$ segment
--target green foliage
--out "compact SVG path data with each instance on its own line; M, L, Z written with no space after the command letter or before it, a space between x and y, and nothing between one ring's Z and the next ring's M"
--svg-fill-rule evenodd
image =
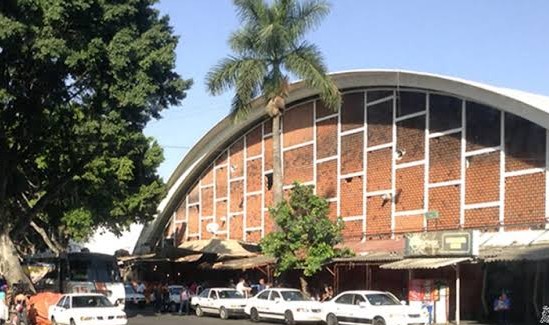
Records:
M234 0L242 27L230 36L229 44L234 54L220 61L207 75L207 88L215 96L231 88L236 89L232 104L232 111L236 119L244 118L248 114L252 99L260 94L267 103L278 96L286 98L288 89L288 74L304 80L306 84L319 92L321 98L330 109L338 110L342 100L339 91L330 78L326 75L327 71L322 55L317 47L304 40L305 34L319 25L322 20L329 12L329 5L324 0L276 0L268 2L264 0Z
M183 79L174 71L177 40L167 18L161 17L154 7L155 0L2 0L0 7L0 158L0 223L4 231L8 230L16 243L39 243L33 238L37 234L28 228L32 222L45 229L51 238L63 243L70 238L85 239L100 226L119 233L132 223L150 220L165 192L163 182L155 172L163 159L162 150L156 142L143 134L143 129L152 118L159 118L161 111L181 102L192 81Z
M342 241L341 232L344 226L343 220L339 217L335 223L328 218L328 202L323 198L314 195L312 187L295 183L289 199L282 202L275 207L270 209L270 213L279 229L270 233L262 239L261 244L262 251L266 254L277 258L277 274L292 269L302 269L306 276L310 276L321 270L323 264L332 258L347 255L349 251L334 247Z

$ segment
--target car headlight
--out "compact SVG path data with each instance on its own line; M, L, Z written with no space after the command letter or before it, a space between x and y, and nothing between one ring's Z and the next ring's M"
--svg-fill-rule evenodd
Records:
M299 312L310 312L310 309L306 308L297 308L296 311Z
M94 317L90 316L81 316L80 319L82 321L87 321L94 320Z

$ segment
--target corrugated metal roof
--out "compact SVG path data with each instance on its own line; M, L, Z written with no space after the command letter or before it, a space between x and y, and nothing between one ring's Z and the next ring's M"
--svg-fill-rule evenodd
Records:
M267 265L273 264L277 261L274 258L262 255L258 256L246 258L231 260L216 263L213 265L213 269L240 270L251 269Z
M395 262L381 265L380 268L385 269L436 269L438 268L456 264L472 260L468 257L458 257L456 258L410 258Z
M383 262L401 260L403 257L402 253L392 252L378 251L380 252L369 252L361 253L355 256L343 258L337 258L333 259L333 262Z
M508 261L537 261L549 259L549 245L533 245L531 246L514 246L485 249L481 250L479 258L481 258L485 263Z

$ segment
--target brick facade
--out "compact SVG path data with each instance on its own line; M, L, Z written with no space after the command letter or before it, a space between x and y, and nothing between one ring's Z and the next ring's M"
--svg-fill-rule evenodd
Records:
M287 191L294 180L315 185L317 194L329 199L330 217L343 216L346 225L344 236L349 239L384 238L416 231L473 228L487 230L543 227L546 219L546 129L512 114L463 99L422 90L364 89L345 93L341 112L329 111L317 98L288 107L284 113L282 131L284 184ZM177 240L206 239L212 236L206 229L208 223L214 222L220 225L219 237L255 242L275 228L267 210L272 201L272 139L271 120L266 120L256 125L224 148L213 148L221 153L213 159L181 202L166 232L175 232ZM424 213L433 210L440 212L438 220L424 220Z

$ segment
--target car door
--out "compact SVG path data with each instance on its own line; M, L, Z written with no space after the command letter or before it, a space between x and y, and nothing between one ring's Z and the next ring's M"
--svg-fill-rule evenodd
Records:
M207 300L204 304L205 308L204 308L206 312L212 313L216 313L217 311L216 305L217 307L219 297L217 291L215 290L210 290L210 292Z
M57 322L61 322L62 315L61 315L63 311L63 307L64 303L67 298L67 296L63 296L58 302L55 306L52 311L52 315L49 316L55 318Z
M273 318L282 318L285 310L284 311L283 301L282 297L278 291L272 290L271 294L270 294L268 303L266 305L266 310L271 314Z
M264 290L257 295L255 301L254 306L257 310L260 316L270 318L268 305L269 301L268 301L271 290Z
M369 305L363 295L359 294L353 294L353 303L351 307L351 312L352 322L358 324L368 324L373 321L371 313L372 313L371 308L369 308Z
M337 317L338 322L346 324L353 324L353 302L354 294L347 293L349 294L343 294L336 298L334 302L334 310L330 311Z
M62 307L59 320L56 322L64 324L69 324L70 322L71 315L72 311L71 306L71 296L67 296L62 305Z

